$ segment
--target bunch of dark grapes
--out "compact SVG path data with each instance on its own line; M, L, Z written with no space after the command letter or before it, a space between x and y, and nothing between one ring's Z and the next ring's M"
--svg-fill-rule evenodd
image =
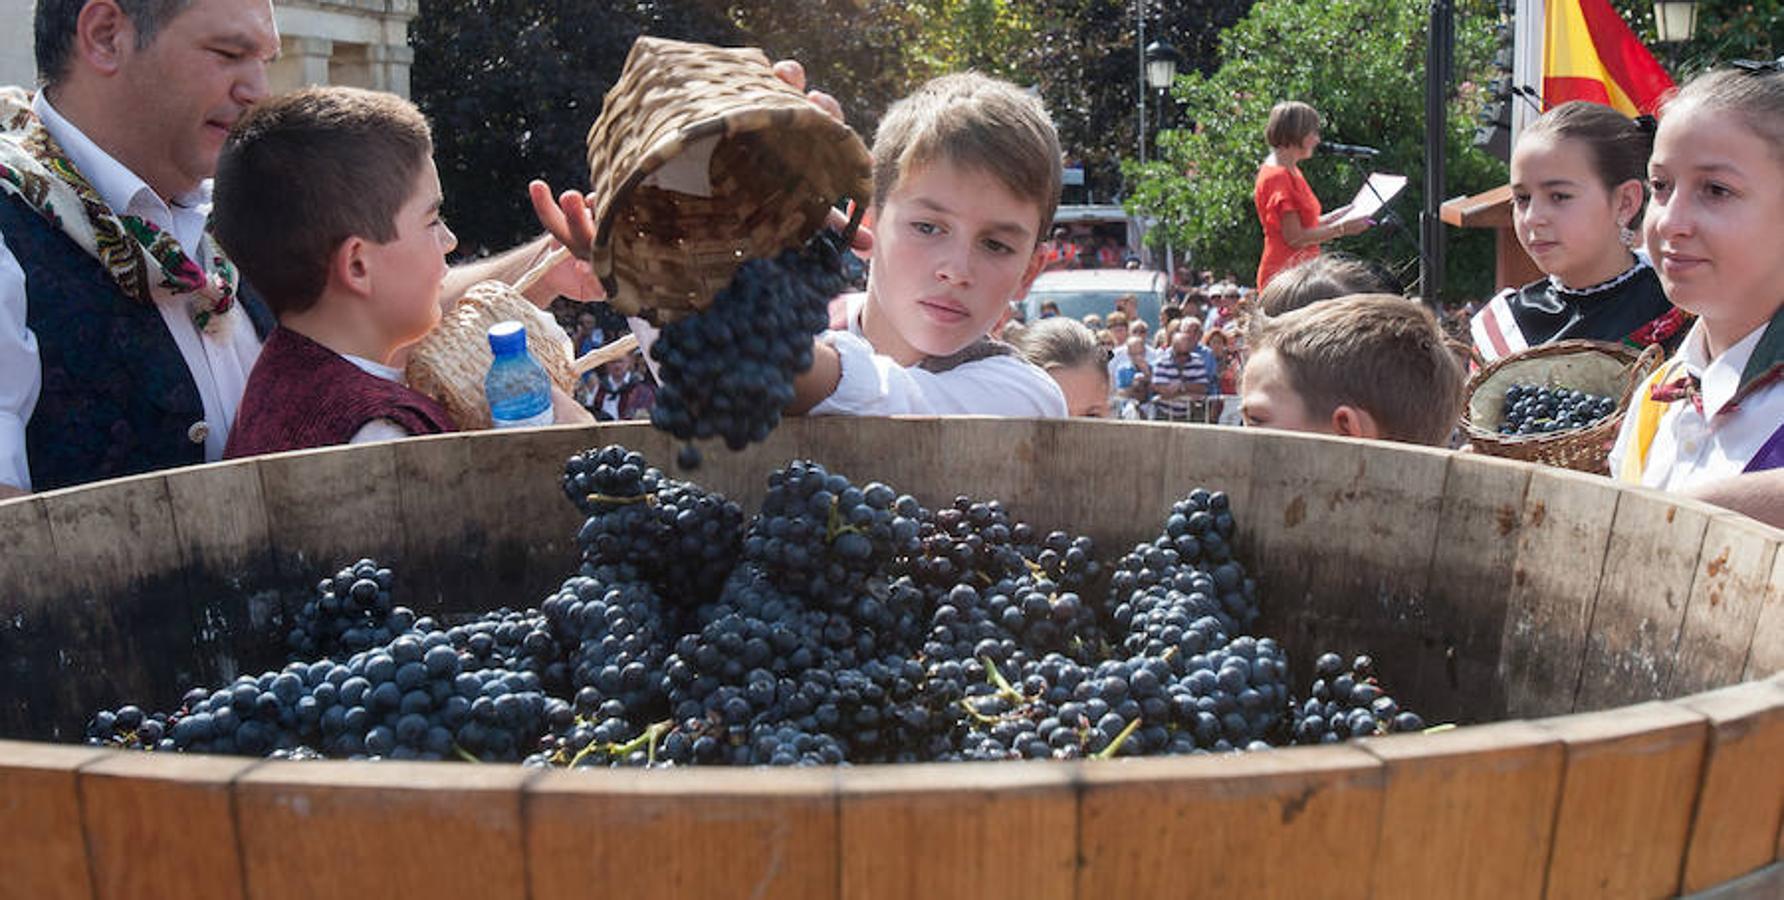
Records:
M250 754L286 759L355 758L519 760L534 766L832 765L846 763L1097 757L1222 752L1420 729L1424 723L1383 692L1367 657L1322 656L1305 702L1290 701L1287 660L1277 642L1251 634L1259 613L1254 583L1231 553L1235 524L1226 495L1197 488L1172 507L1159 534L1104 570L1089 539L1015 523L999 503L962 497L934 514L882 483L863 486L803 460L772 474L761 512L745 529L735 503L665 475L624 447L609 446L570 458L562 488L584 513L581 569L534 609L501 608L446 626L390 603L391 573L364 559L324 582L291 631L292 650L317 656L213 690L193 689L170 714L128 706L95 714L85 736L93 744L133 749Z
M652 415L653 425L682 439L721 437L733 451L767 438L794 397L794 377L812 366L814 335L829 327L828 303L843 287L840 257L843 241L836 232L825 230L800 249L786 251L775 258L747 260L705 311L665 326L650 352L658 364L660 385Z
M896 556L909 556L920 551L919 533L924 512L915 499L877 482L861 487L813 462L796 461L770 475L768 490L759 514L745 534L742 557L758 566L783 589L806 598L823 599L857 590L870 576L881 573Z
M1337 653L1325 653L1315 661L1315 677L1307 698L1293 713L1293 741L1298 744L1334 743L1348 738L1390 733L1418 732L1426 728L1423 719L1412 711L1402 709L1396 700L1385 692L1376 678L1372 659L1365 655L1356 657L1348 668Z
M161 745L171 726L168 713L148 714L135 705L126 705L116 710L100 710L89 722L85 736L87 743L124 749L145 750L172 749Z
M549 620L540 610L530 609L522 611L500 608L444 630L447 642L463 656L467 667L534 673L548 690L562 691L569 683L568 649L575 646L575 641L562 639ZM414 631L425 635L438 629L430 618L417 621Z
M736 563L740 551L745 518L738 504L697 485L665 477L660 471L647 465L641 455L614 444L602 449L572 456L566 465L563 484L572 501L588 516L577 536L586 572L597 567L622 564L636 566L676 604L690 607L712 599Z
M1613 398L1565 388L1532 384L1514 384L1506 390L1503 417L1498 433L1509 435L1538 434L1578 429L1594 423L1614 413L1617 405Z
M662 687L665 657L677 631L658 592L629 567L609 567L570 579L541 606L552 631L570 648L567 660L576 715L603 721L614 718L645 722L667 711Z
M919 550L900 559L895 565L909 572L919 583L945 591L957 584L981 587L1022 574L1025 569L1024 558L1014 538L1033 529L1013 522L998 501L977 502L966 496L957 496L950 507L937 510L933 515L917 517Z
M1128 629L1124 605L1134 614L1157 609L1162 599L1166 614L1191 621L1207 614L1216 617L1227 634L1244 634L1255 624L1260 612L1255 581L1248 577L1242 565L1232 557L1230 541L1236 529L1226 494L1197 488L1172 507L1163 532L1151 542L1141 543L1120 560L1110 578L1109 596L1121 629ZM1144 619L1141 628L1152 623Z
M370 559L362 559L319 583L316 597L307 600L297 613L286 637L287 649L293 659L307 660L347 655L385 644L411 627L416 619L409 609L393 605L391 591L394 580L392 572Z

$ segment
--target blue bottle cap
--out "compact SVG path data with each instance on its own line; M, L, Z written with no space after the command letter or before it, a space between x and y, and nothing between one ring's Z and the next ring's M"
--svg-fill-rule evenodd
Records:
M526 329L522 323L512 320L507 320L492 325L488 331L488 339L492 350L497 356L525 352L527 348Z

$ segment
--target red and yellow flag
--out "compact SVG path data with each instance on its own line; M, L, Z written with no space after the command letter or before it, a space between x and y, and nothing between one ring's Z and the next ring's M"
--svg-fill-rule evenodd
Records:
M1608 105L1629 116L1653 113L1674 82L1606 0L1550 0L1546 5L1542 88L1544 109L1572 100L1583 100Z

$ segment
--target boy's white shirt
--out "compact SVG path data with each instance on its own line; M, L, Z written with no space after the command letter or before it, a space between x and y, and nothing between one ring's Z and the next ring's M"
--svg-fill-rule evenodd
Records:
M1719 415L1739 387L1741 375L1766 329L1765 323L1713 360L1709 357L1703 320L1694 323L1674 357L1699 379L1703 408L1702 414L1688 401L1673 402L1661 419L1643 470L1642 485L1675 492L1738 475L1784 421L1784 381L1776 381L1741 400L1738 409ZM1635 439L1637 416L1626 415L1610 455L1611 472L1618 473Z
M348 444L360 444L399 439L411 436L409 432L393 420L386 418L378 418L365 423L349 440ZM361 357L349 354L339 354L347 361L363 371L376 377L401 384L406 384L401 370Z
M1056 381L1043 370L1012 354L971 361L941 373L901 365L890 357L877 354L863 333L861 321L867 295L861 294L848 299L847 331L828 331L819 336L840 355L841 377L834 392L810 411L811 415L877 416L907 414L930 415L984 415L1014 417L1063 418L1068 415L1065 398Z

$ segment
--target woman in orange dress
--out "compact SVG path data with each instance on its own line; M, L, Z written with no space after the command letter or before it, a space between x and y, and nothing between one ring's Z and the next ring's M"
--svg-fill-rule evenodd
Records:
M1370 227L1366 219L1341 222L1350 205L1323 214L1319 201L1297 165L1312 156L1320 141L1320 116L1312 106L1298 101L1284 101L1273 106L1264 135L1272 150L1258 170L1253 198L1264 233L1264 248L1257 272L1256 286L1260 291L1277 272L1320 253L1320 243L1337 237L1358 234Z

